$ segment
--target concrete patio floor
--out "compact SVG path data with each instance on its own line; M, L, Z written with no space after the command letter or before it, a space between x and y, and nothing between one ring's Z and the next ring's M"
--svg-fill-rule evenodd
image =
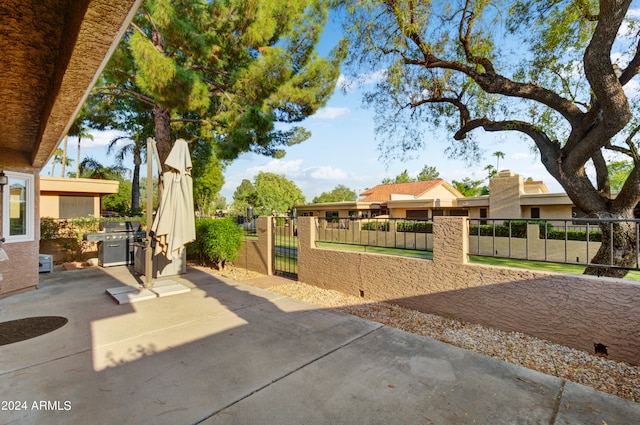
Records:
M35 316L55 315L69 318L68 324L57 330L25 341L0 346L0 424L320 424L640 424L640 405L582 386L418 336L282 296L254 286L214 276L195 268L172 279L193 289L188 293L131 304L117 305L104 291L120 285L138 285L131 269L123 266L60 271L41 275L40 289L0 300L0 322Z

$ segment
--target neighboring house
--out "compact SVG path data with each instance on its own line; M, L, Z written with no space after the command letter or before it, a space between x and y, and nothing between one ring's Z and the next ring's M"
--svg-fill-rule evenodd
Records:
M361 193L362 198L355 202L330 203L301 205L296 207L298 216L317 216L329 218L354 218L383 216L391 218L431 219L435 216L468 216L474 218L555 218L566 219L583 216L565 193L550 193L546 185L541 181L533 181L525 182L522 176L516 175L511 170L502 170L497 177L491 179L489 185L490 195L466 198L450 184L441 179L429 181L378 185Z
M490 180L489 187L489 195L470 198L461 198L457 200L457 206L468 211L468 215L473 218L516 218L569 219L573 217L580 217L584 215L575 206L566 193L550 193L546 185L541 181L533 181L525 182L522 176L514 174L511 170L504 170L499 172L498 176Z
M383 215L393 218L431 218L435 215L465 215L465 211L459 211L455 206L456 199L463 196L457 189L447 182L441 179L436 180L387 184L378 185L361 193L362 198L355 202L343 202L316 204L311 204L296 206L297 216L319 216L329 218L360 218L375 217Z
M8 260L0 262L0 297L37 287L39 278L38 270L40 199L40 171L45 166L64 137L106 63L128 26L142 0L89 0L60 2L56 0L3 0L3 12L0 16L0 44L4 48L0 61L0 135L0 170L8 180L4 185L0 184L0 237L6 240L2 245L8 256Z
M62 218L91 217L101 217L101 199L105 195L118 193L119 181L93 179L45 177L43 175L40 179L40 217Z

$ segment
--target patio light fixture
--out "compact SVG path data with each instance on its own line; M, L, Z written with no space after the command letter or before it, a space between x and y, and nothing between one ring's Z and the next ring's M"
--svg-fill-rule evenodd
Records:
M5 174L4 171L0 171L0 187L2 187L8 184L8 178Z

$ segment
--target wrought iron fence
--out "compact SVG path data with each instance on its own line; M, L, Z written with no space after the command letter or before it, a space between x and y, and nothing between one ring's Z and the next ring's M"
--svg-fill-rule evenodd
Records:
M317 233L317 241L326 243L387 248L420 251L432 251L433 247L432 227L434 222L428 220L414 219L372 218L320 218L316 219Z
M256 229L256 225L257 217L245 217L240 215L236 217L236 223L243 228L245 237L255 237L257 234Z
M519 220L507 219L471 218L469 229L469 254L479 256L529 260L587 266L620 268L632 270L640 270L640 259L638 249L640 245L640 220L608 219L541 219ZM634 247L635 263L630 266L618 266L614 262L616 248L614 243L615 231L621 225L631 226L635 235ZM592 264L592 259L602 245L603 237L607 238L609 261L604 264Z
M298 248L297 225L297 219L286 216L281 216L277 217L273 217L273 269L276 275L284 276L290 278L297 278L298 268Z

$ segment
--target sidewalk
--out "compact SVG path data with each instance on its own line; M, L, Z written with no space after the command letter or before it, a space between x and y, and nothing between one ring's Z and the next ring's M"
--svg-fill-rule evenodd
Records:
M128 267L116 267L58 271L41 277L41 289L0 300L0 322L28 317L50 315L67 317L70 321L60 329L38 337L0 347L0 424L159 424L609 424L640 424L640 405L566 381L463 350L456 347L278 295L261 288L213 276L195 269L172 279L193 289L188 293L131 304L117 305L104 293L107 288L137 284Z

